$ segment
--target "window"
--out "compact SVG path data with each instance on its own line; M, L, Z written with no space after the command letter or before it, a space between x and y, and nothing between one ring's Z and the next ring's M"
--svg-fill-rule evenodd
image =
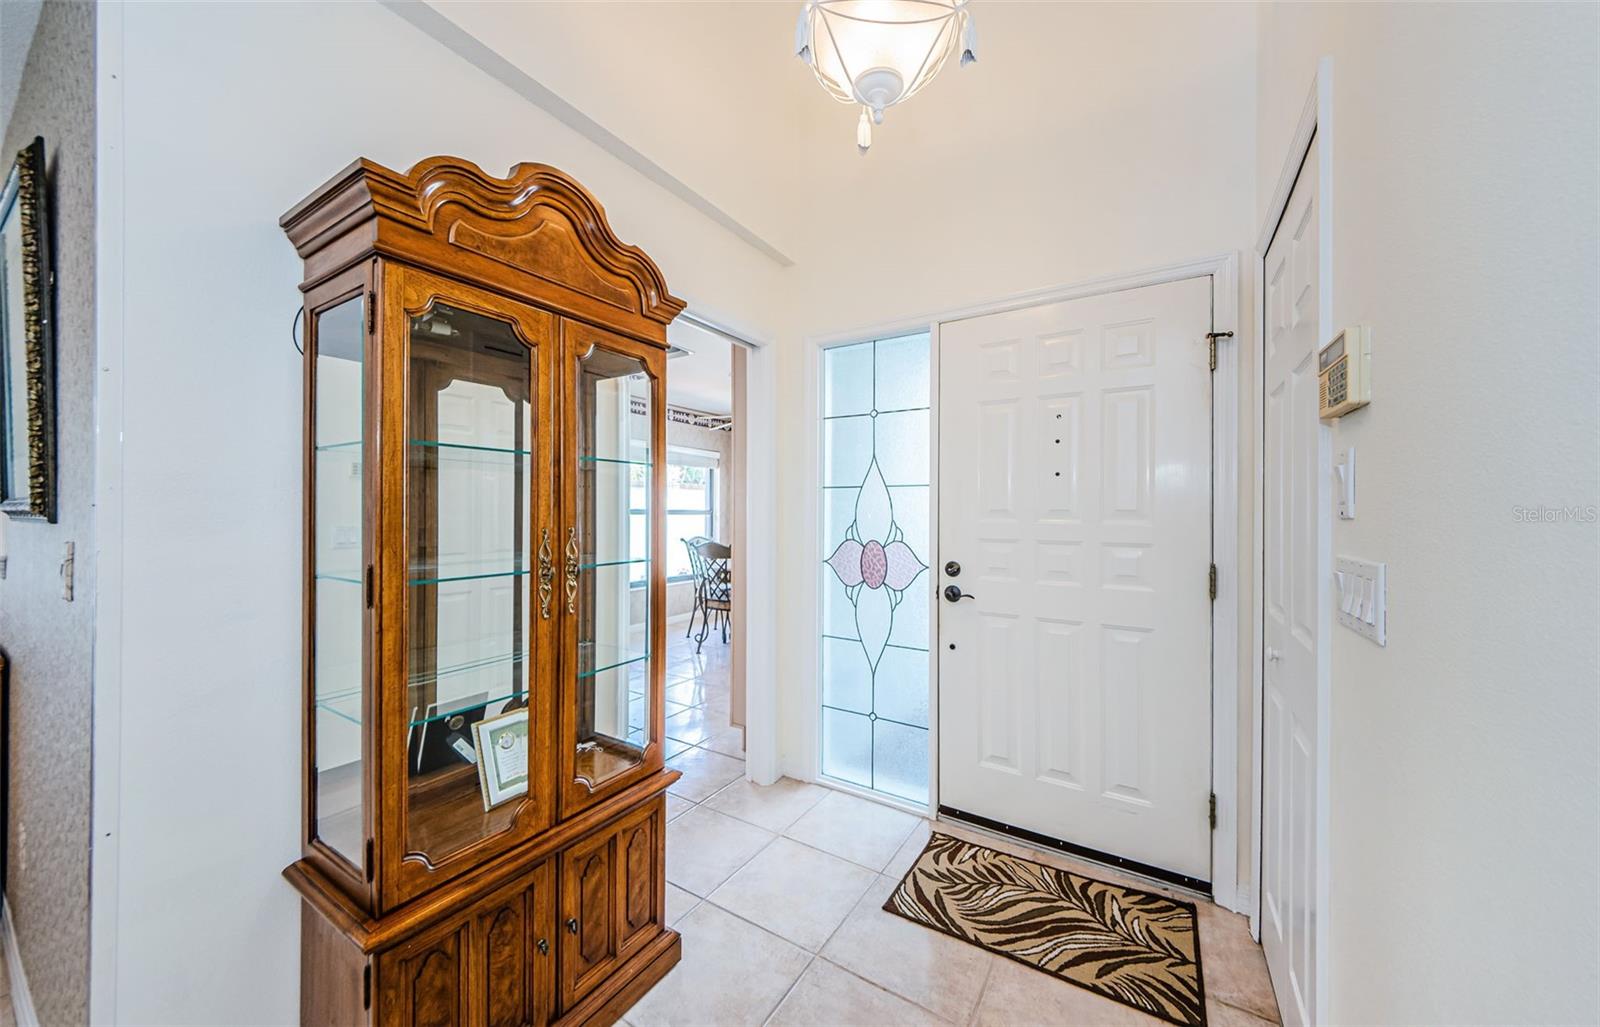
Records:
M821 769L824 776L918 803L928 800L929 633L931 578L928 574L930 466L930 339L924 334L826 349L822 359L821 532L819 669Z
M699 536L716 538L716 491L718 470L703 456L669 450L667 472L667 500L666 570L669 581L686 580L692 575L684 539ZM643 552L648 500L644 468L636 468L632 484L630 519L635 545ZM644 585L646 565L639 565L634 572L632 584Z

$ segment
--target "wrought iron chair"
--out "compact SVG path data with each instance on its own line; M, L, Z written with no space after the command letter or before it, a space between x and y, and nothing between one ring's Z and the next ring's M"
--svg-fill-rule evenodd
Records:
M696 614L705 616L702 598L702 582L705 570L699 547L710 540L706 535L680 539L687 548L691 574L693 579L694 597L686 638L693 637Z
M710 631L714 619L720 624L723 644L728 644L728 637L732 595L731 566L732 551L728 545L707 539L697 547L703 570L697 595L697 603L703 614L700 632L696 637L698 653Z

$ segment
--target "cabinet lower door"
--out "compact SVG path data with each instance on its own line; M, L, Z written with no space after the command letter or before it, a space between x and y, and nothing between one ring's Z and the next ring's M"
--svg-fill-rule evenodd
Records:
M570 847L561 855L561 967L563 1007L570 1009L630 956L656 936L661 928L664 899L664 865L661 857L664 834L664 802L659 797Z
M542 1027L552 1019L555 993L554 912L554 870L546 861L458 915L377 958L378 1024L399 1027Z
M396 1027L466 1027L472 1023L468 954L471 943L470 923L458 920L447 922L380 956L378 961L379 1023Z
M555 984L553 868L547 863L539 865L533 874L480 903L473 918L474 977L482 983L474 988L484 1001L481 1022L490 1027L540 1027L550 1020L554 1004Z

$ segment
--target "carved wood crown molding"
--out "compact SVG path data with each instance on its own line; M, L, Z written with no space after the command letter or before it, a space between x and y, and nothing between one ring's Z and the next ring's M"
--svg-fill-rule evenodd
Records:
M383 221L428 235L528 275L550 279L550 273L533 254L550 252L546 247L569 247L567 236L581 248L584 267L569 264L563 270L584 279L562 283L618 306L623 303L643 317L667 325L687 304L670 294L658 266L638 247L622 242L610 226L602 205L572 177L550 165L517 163L505 178L494 177L463 157L437 156L423 160L403 174L361 158L280 218L280 224L303 259L376 219L373 240L381 239ZM541 233L564 238L538 240Z

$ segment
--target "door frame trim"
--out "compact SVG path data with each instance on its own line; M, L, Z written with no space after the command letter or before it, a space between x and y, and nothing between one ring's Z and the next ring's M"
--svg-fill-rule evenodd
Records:
M820 505L816 481L820 480L820 366L822 349L925 331L930 334L930 426L938 427L940 327L944 323L1047 304L1208 276L1212 277L1212 331L1234 333L1232 340L1218 340L1218 365L1213 376L1213 480L1212 553L1219 570L1217 595L1212 607L1212 676L1211 789L1217 799L1217 826L1212 833L1211 874L1214 901L1225 908L1254 916L1253 889L1242 886L1238 854L1242 832L1250 828L1240 814L1238 783L1240 658L1238 640L1242 619L1240 582L1240 347L1248 343L1240 316L1240 252L1230 251L1130 272L1102 276L1063 286L1027 291L990 301L884 321L846 331L804 338L804 471L809 478L801 511L804 550L814 568L823 558L818 532ZM796 701L805 703L797 719L807 733L790 769L793 776L816 782L820 775L817 635L819 620L817 577L807 573L798 591L801 608L795 624L809 633L800 647ZM938 810L939 686L936 640L929 652L930 719L929 724L930 800L925 812L931 816ZM930 455L930 570L939 566L939 524L938 432L934 429ZM937 639L938 600L930 598L930 640Z
M1253 535L1254 573L1251 666L1252 708L1251 883L1248 912L1252 937L1259 943L1263 853L1264 609L1265 554L1264 535L1265 278L1266 256L1300 174L1314 171L1318 196L1319 336L1325 340L1333 334L1333 146L1333 80L1332 57L1319 58L1259 233L1251 264L1257 285L1254 303L1253 374ZM1317 915L1312 918L1316 950L1315 1022L1328 1023L1330 832L1331 633L1326 617L1318 617L1318 728L1314 754L1318 777L1313 849L1317 860L1315 895ZM1302 168L1314 137L1319 145L1316 168ZM1317 524L1326 527L1326 516L1319 515ZM1330 547L1332 539L1318 539Z

